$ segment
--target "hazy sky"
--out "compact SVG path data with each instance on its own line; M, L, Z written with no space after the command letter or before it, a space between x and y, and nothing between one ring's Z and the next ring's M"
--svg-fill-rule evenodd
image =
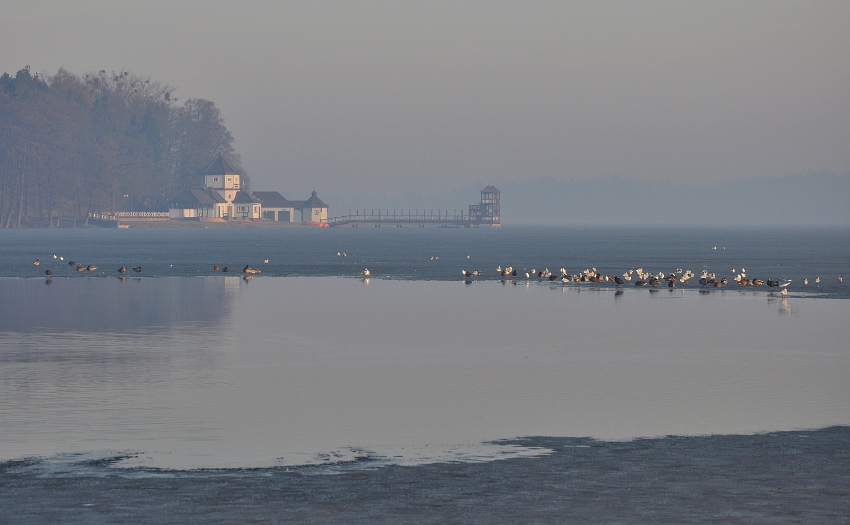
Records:
M316 2L175 0L161 1L0 1L0 67L11 73L29 63L34 71L52 73L61 65L75 73L124 69L178 86L177 97L208 98L220 107L256 189L277 189L295 199L315 188L325 198L379 193L428 192L483 183L551 177L570 180L612 176L648 181L708 182L769 177L821 171L850 172L850 2L524 2Z

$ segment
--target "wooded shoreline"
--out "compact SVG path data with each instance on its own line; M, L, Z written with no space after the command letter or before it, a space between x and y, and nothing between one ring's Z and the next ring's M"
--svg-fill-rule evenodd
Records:
M104 70L78 75L61 68L53 75L33 74L27 65L12 76L7 73L0 76L0 228L84 226L90 212L145 211L167 211L167 199L183 190L197 186L197 175L211 157L222 152L242 174L243 184L249 184L232 136L225 126L220 110L209 100L189 98L179 104L173 86L125 71L108 73Z

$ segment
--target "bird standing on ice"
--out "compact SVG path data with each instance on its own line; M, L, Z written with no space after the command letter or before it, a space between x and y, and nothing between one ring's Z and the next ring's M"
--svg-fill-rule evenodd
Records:
M367 267L361 274L365 277L369 277L370 276L370 272Z

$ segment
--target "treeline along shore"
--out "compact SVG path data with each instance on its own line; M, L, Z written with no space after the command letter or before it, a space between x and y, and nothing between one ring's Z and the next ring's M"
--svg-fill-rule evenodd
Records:
M219 109L209 100L190 98L183 100L176 98L173 86L125 71L117 72L97 71L78 75L61 68L54 75L33 74L27 65L12 76L6 72L0 78L0 228L85 226L90 211L152 211L166 209L168 198L196 184L199 169L220 151L243 176L243 186L248 183L230 132L226 128Z

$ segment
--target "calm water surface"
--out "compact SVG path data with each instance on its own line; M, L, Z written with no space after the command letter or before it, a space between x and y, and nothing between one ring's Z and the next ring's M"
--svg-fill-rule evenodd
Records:
M566 268L572 274L591 267L608 276L639 268L651 273L670 273L678 268L690 269L698 275L704 270L731 279L744 268L749 278L794 280L790 290L811 295L850 298L850 229L656 228L531 228L505 227L501 229L341 229L283 228L261 229L247 227L230 229L88 229L0 230L0 277L42 277L48 268L58 277L81 277L66 262L98 266L93 272L82 272L86 276L115 276L118 266L142 267L144 276L188 276L213 275L214 264L239 271L247 264L262 267L265 276L357 276L367 266L375 277L411 280L458 280L462 270L482 270L484 279L497 279L496 267L512 266L520 271ZM839 284L838 276L848 276L847 282ZM686 287L699 287L694 278ZM37 258L42 264L38 268L32 264Z
M541 449L485 443L522 436L588 436L611 440L644 436L748 433L850 424L850 337L850 301L804 297L798 291L785 298L758 291L678 289L674 291L628 288L624 291L520 283L398 280L327 277L256 278L249 282L234 276L185 278L57 278L49 285L38 279L0 279L0 460L35 456L55 459L123 455L117 466L176 469L340 463L366 457L379 463L416 464L450 460L476 461L540 453Z

